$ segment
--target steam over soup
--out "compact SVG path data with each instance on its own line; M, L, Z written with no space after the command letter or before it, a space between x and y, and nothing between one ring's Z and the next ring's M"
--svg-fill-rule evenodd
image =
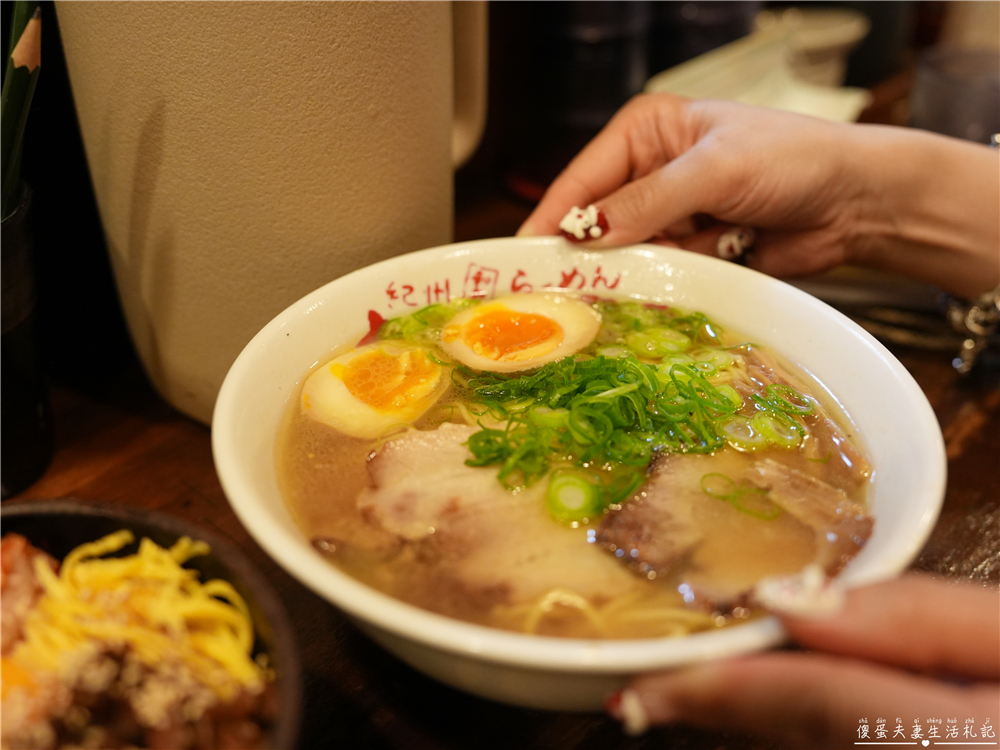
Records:
M819 394L770 352L698 313L646 303L586 298L563 293L531 293L488 301L462 300L384 322L373 342L342 353L310 372L281 429L278 464L284 495L298 523L319 551L352 576L394 597L445 615L498 628L566 637L634 638L676 635L725 626L755 615L754 584L766 577L794 574L814 565L835 576L872 533L865 500L871 471L844 418L834 419Z

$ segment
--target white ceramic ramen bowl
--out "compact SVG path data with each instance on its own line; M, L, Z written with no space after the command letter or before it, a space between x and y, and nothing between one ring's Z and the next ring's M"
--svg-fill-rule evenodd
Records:
M936 521L945 487L945 454L937 421L921 390L900 363L869 334L826 304L789 285L735 264L678 250L643 245L603 252L582 251L559 238L503 238L438 247L394 258L344 276L307 295L274 318L245 348L225 378L214 412L212 435L216 468L231 506L258 543L287 571L353 618L371 637L412 666L448 684L491 699L532 708L592 711L634 674L776 646L786 637L776 619L766 618L722 630L683 637L626 641L574 640L511 633L457 621L405 604L361 584L323 559L291 517L280 494L276 473L276 438L281 418L309 369L342 346L357 343L369 330L369 310L388 318L436 301L476 294L494 295L558 285L598 295L638 296L704 312L786 357L823 382L852 420L875 469L870 505L876 521L872 538L841 575L844 583L858 585L890 577L902 571L920 550Z

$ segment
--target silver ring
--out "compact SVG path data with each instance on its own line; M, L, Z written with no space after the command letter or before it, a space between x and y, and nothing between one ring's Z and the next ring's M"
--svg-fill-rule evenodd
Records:
M719 236L717 243L717 255L724 260L737 260L753 247L756 236L755 231L749 227L742 226L729 228Z

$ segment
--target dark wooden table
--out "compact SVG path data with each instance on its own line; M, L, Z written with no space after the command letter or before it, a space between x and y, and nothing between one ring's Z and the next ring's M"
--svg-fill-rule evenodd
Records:
M584 749L689 748L770 748L770 743L750 737L680 728L654 731L640 738L625 737L617 723L598 714L566 714L529 711L488 702L448 688L409 668L367 639L336 609L291 578L262 552L231 512L214 470L208 428L175 412L158 397L134 361L121 372L110 397L94 397L66 387L52 388L57 449L45 476L15 498L29 500L61 497L114 502L171 512L209 528L238 544L274 583L296 625L306 680L302 749L331 748L451 748ZM898 349L894 351L920 384L935 410L946 438L949 461L947 494L940 520L914 567L946 576L975 579L996 587L1000 571L1000 367L988 367L963 380L950 368L951 353ZM467 239L511 234L527 214L528 206L502 197L479 201L458 211L456 238Z

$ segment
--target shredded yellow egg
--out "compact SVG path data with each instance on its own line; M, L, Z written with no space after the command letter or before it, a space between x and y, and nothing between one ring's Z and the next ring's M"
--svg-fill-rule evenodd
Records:
M24 637L11 658L24 667L58 674L76 654L92 653L97 649L120 649L153 670L165 662L180 663L199 681L224 701L234 698L241 689L259 690L266 678L265 670L252 659L253 627L245 601L228 582L218 579L200 583L196 571L181 567L185 561L210 551L206 543L182 537L168 550L143 537L137 553L126 557L101 559L135 540L131 531L122 530L76 548L64 560L57 575L40 559L35 561L35 570L45 592L25 620Z

